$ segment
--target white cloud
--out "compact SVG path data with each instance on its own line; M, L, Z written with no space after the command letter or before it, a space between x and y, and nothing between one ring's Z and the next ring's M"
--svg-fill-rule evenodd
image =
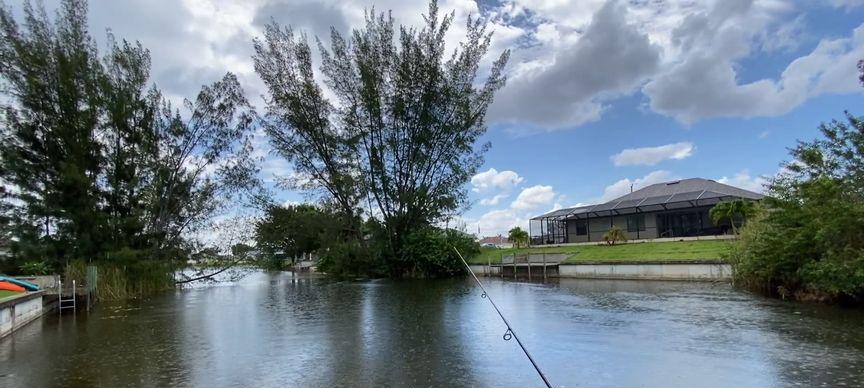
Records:
M847 10L864 5L864 0L831 0L831 4L836 7L841 8L846 8Z
M441 12L455 11L455 20L445 38L449 51L463 38L468 14L489 18L493 39L485 65L505 49L512 49L508 84L498 95L489 113L489 120L547 129L569 128L600 119L611 101L643 89L653 110L688 123L711 117L745 117L782 115L816 95L859 92L854 62L864 56L861 27L849 36L826 38L810 53L791 62L779 76L751 81L741 81L740 63L764 52L794 49L804 38L813 39L804 13L792 2L773 0L660 1L554 0L515 0L494 4L465 0L441 0ZM262 24L274 20L327 42L330 25L343 33L364 23L364 10L374 4L377 11L391 10L398 24L420 25L427 0L387 0L348 2L333 0L259 0L239 2L228 0L130 0L124 1L90 0L90 29L103 48L105 28L110 28L118 37L139 41L152 52L152 79L177 104L182 97L192 97L202 86L220 78L227 70L237 74L250 99L260 107L263 85L253 71L251 38L261 35ZM823 5L849 9L863 5L863 0L832 0ZM48 0L49 15L58 1Z
M490 168L489 170L477 174L471 178L471 182L474 192L484 192L492 190L507 190L514 187L523 181L523 178L513 171L507 170L499 172L494 168Z
M645 165L652 166L666 159L680 160L692 156L696 146L689 142L680 142L660 146L626 149L612 156L611 159L616 166Z
M484 198L480 200L480 204L484 206L493 206L499 204L500 201L507 198L509 196L506 194L499 194L492 197L486 198Z
M606 187L600 201L605 202L622 196L631 193L631 186L634 191L652 184L678 179L678 178L668 171L662 170L657 170L650 173L643 177L634 179L624 178Z
M552 204L556 197L556 194L552 186L538 185L526 188L521 191L516 200L511 203L510 207L519 210L526 210L535 209L545 205Z
M504 209L500 210L494 210L483 214L477 222L482 236L492 236L500 234L506 235L510 229L517 226L527 231L528 229L528 218L524 213L520 213L511 209Z
M857 28L850 37L822 40L812 52L791 62L777 79L766 78L744 83L740 82L739 62L752 54L754 45L761 43L764 49L785 47L789 42L775 41L781 35L794 36L797 27L777 22L794 9L790 5L768 2L720 1L710 11L689 15L673 32L673 44L682 54L644 86L643 91L650 99L652 110L674 117L685 124L712 117L762 117L782 115L802 104L809 98L828 93L847 93L860 92L855 64L864 54L864 24Z
M767 179L761 176L751 176L748 170L744 169L731 177L724 176L716 181L718 182L758 193L763 193L765 190L765 186L768 182Z
M660 48L654 45L627 18L627 9L615 1L610 1L596 12L582 35L569 30L566 38L558 38L559 31L548 24L542 24L538 29L538 40L550 43L538 49L554 53L551 58L532 58L516 65L506 87L499 93L490 110L490 119L497 121L533 124L546 129L555 129L577 125L599 119L604 108L602 102L606 98L628 94L636 90L645 77L653 72L660 60Z

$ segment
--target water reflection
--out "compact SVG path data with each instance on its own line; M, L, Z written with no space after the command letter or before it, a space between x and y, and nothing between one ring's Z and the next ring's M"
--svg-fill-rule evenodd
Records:
M181 291L130 304L100 304L92 313L58 318L52 313L0 342L0 386L181 386L226 387L253 384L264 386L536 386L541 383L514 341L501 340L505 328L479 290L468 279L442 280L341 282L286 273L256 273L235 284ZM563 280L546 283L519 283L487 277L487 288L552 381L561 386L855 386L864 380L864 313L858 310L780 302L741 292L723 284L644 281Z

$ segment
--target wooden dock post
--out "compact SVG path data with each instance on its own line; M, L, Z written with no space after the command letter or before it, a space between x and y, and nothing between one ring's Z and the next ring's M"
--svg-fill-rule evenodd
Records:
M543 255L543 277L544 283L547 279L547 267L546 254L544 250Z
M528 279L530 282L532 278L531 273L531 268L530 253L526 256L526 260L528 268Z

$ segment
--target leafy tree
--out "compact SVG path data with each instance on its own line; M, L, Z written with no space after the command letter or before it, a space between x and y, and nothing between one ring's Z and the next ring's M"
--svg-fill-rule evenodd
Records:
M231 248L231 252L232 256L237 257L245 257L255 250L255 247L249 245L244 243L236 243Z
M337 213L326 207L318 207L307 203L293 206L273 206L268 209L265 216L256 226L256 245L263 255L280 259L293 259L303 254L315 252L327 246L329 242L342 239L341 217Z
M221 80L203 88L195 99L184 101L182 115L149 83L150 55L140 44L120 41L109 35L107 54L101 58L87 30L86 1L64 0L52 22L44 9L25 1L23 22L20 27L9 9L0 9L0 79L3 84L0 179L15 189L8 215L16 242L12 245L17 257L48 258L53 266L73 259L121 261L176 258L189 250L185 237L204 225L219 210L241 198L258 198L260 185L249 139L256 117L235 76L229 73Z
M605 242L610 246L614 245L618 242L625 242L628 240L626 235L622 229L617 226L613 225L602 237Z
M184 101L188 117L184 118L167 103L162 101L152 131L155 141L148 172L152 182L147 186L148 206L146 213L146 228L151 238L151 248L158 252L170 252L171 248L181 244L185 234L207 225L207 220L226 206L233 205L238 197L256 200L260 198L260 183L257 178L258 166L252 157L251 135L255 117L254 112L243 94L242 88L234 75L229 73L221 80L203 88L194 101Z
M357 30L347 39L332 28L330 49L319 42L323 83L333 93L335 101L328 100L313 76L310 48L305 36L295 37L293 31L274 23L266 27L264 38L255 40L255 68L269 90L266 130L276 151L293 163L304 189L318 189L339 206L343 213L353 218L364 200L371 208L370 215L381 219L387 248L382 252L388 258L392 273L398 275L414 271L411 259L403 248L410 233L441 221L465 205L465 184L482 162L482 155L489 145L476 147L475 143L485 131L484 118L495 91L504 85L503 69L510 52L505 52L494 62L485 81L478 88L477 77L480 62L488 49L491 37L480 20L469 20L465 41L448 56L445 52L444 36L452 23L453 13L439 19L437 3L432 1L422 29L401 26L397 34L393 19L383 14L367 13L365 28Z
M715 225L719 225L725 220L729 221L734 234L738 234L738 230L736 226L736 220L745 220L753 216L755 209L755 201L735 200L733 201L724 201L717 204L709 210L709 215Z
M4 132L0 152L4 163L3 178L19 190L16 199L22 202L31 221L38 222L43 229L42 234L58 254L85 257L99 253L105 221L103 215L95 211L100 201L100 191L96 180L103 162L103 147L97 140L99 134L102 69L94 43L86 31L86 13L79 2L65 1L52 27L44 9L35 9L28 1L24 7L24 28L19 28L9 9L0 9L0 75L4 84L3 121Z
M479 245L471 235L457 230L432 227L428 227L411 232L408 237L406 243L406 256L411 258L412 276L428 276L433 277L458 275L465 271L464 265L454 250L454 246L464 257L470 257L479 254L480 250Z
M513 244L515 248L520 248L528 246L529 236L527 232L517 226L508 231L508 240Z
M834 121L819 126L822 137L809 142L800 142L791 152L793 161L786 164L785 171L773 179L769 186L770 194L765 200L765 209L758 212L757 216L742 229L741 238L730 256L735 268L736 279L740 284L767 292L807 299L813 298L825 300L849 299L861 302L864 298L864 121L847 113L846 122Z

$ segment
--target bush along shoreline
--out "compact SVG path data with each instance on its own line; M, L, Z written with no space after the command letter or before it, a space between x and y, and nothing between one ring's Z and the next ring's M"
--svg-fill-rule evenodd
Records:
M754 217L740 230L740 238L733 246L727 259L733 264L735 285L785 299L860 305L864 304L864 121L848 113L844 122L837 120L820 125L821 137L809 142L801 142L790 151L793 161L785 164L783 171L771 180L767 187L769 194L757 208Z

